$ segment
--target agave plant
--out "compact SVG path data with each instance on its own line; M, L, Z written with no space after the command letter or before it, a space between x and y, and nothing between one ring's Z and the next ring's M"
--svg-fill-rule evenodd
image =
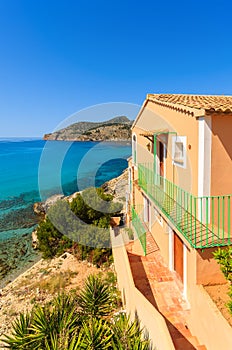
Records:
M86 280L85 285L83 290L80 294L78 299L78 303L82 313L84 315L87 317L94 317L96 318L106 316L112 313L113 309L114 302L111 289L108 285L103 282L101 278L95 275L90 275Z
M113 323L111 328L113 333L113 337L112 344L114 350L149 350L150 342L147 338L143 339L143 331L140 327L140 323L137 316L134 321L131 321L129 316L121 312L120 314L116 316Z
M24 314L20 313L19 317L12 325L12 335L10 336L6 335L4 340L3 338L3 340L6 344L5 348L12 349L12 350L17 349L25 349L25 344L26 344L25 340L26 338L30 333L30 327L32 319L31 315L28 313ZM28 350L32 349L32 347L28 347Z
M25 349L29 350L34 349L67 349L72 340L73 335L79 331L80 324L79 315L76 311L76 304L74 299L70 296L63 294L53 300L52 304L48 303L42 307L38 305L33 309L31 314L21 315L13 324L13 332L11 336L7 336L4 340L6 344L6 348L15 349Z
M112 349L111 343L112 333L112 332L109 325L107 321L99 318L92 317L88 319L89 320L83 322L81 334L79 335L80 343L80 349L83 350L101 350Z
M14 322L11 336L4 336L5 348L16 350L102 350L149 350L149 341L143 338L142 330L138 318L131 322L129 316L122 314L112 317L113 310L112 303L112 291L109 285L104 283L99 277L90 275L87 279L83 290L77 298L70 295L62 294L43 306L37 305L30 314L21 314L19 318Z

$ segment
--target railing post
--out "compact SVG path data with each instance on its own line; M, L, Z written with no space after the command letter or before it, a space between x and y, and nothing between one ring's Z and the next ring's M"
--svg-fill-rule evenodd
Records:
M196 203L197 199L198 198L194 197L194 240L195 248L197 243L196 240L196 235L197 229L196 231L197 226L196 223L197 207Z
M218 229L218 238L220 238L220 198L218 195L217 199L218 205L218 215L217 219Z
M202 228L203 224L202 226L203 220L203 198L199 198L198 201L198 203L200 199L200 204L199 208L200 212L200 239L202 243Z
M222 196L222 239L224 244L225 238L225 206L224 199L225 201L225 196Z
M231 195L197 197L186 191L160 175L154 172L155 166L152 162L148 164L138 164L138 181L143 190L152 200L155 204L187 239L193 247L202 248L220 245L230 244L232 240L230 236L231 234Z
M230 234L231 234L230 230L231 226L231 213L230 208L231 208L230 204L230 200L231 196L228 196L228 229L227 227L228 231L228 243L231 244L231 238Z
M212 211L211 215L212 219L212 234L213 232L212 237L212 242L214 242L214 219L215 215L214 211L215 213L214 204L214 197L212 197Z
M208 201L208 197L206 197L206 243L208 246L208 210L209 206L208 203L209 205Z

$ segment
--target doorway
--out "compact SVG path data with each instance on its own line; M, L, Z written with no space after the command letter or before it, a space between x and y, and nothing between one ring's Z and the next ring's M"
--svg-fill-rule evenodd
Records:
M159 141L158 151L159 165L159 174L162 176L164 176L164 157L165 159L164 154L164 147L163 143Z
M165 187L165 182L164 180L166 171L165 166L166 150L166 146L163 142L159 141L157 141L157 148L156 153L157 151L156 158L156 175L157 173L156 180L157 185L162 186L160 187Z
M181 279L182 283L183 282L184 272L184 248L183 250L184 245L182 241L176 233L174 233L174 269L178 274Z

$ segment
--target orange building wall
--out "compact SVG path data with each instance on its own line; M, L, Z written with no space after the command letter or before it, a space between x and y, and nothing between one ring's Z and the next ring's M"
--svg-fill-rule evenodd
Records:
M212 152L211 175L211 195L219 195L232 194L232 115L226 115L222 116L218 115L214 115L212 118Z
M169 265L169 236L168 234L166 221L164 219L162 225L156 220L153 225L152 228L151 232L159 248L162 253L162 257L163 257L166 264Z
M138 130L138 128L149 130L165 130L177 132L177 136L187 136L187 165L186 169L176 166L173 167L172 160L172 135L169 135L168 140L166 168L166 176L170 181L174 182L184 189L194 194L198 194L198 122L196 118L168 108L159 106L151 101L148 101L145 108L136 123L136 127L132 130ZM143 143L140 137L137 142ZM143 138L147 143L147 139L143 137Z
M213 256L213 252L217 250L218 248L216 247L214 248L209 248L202 250L196 250L196 254L197 274L197 284L207 285L220 283L224 283L226 282L225 278L222 273L219 265L216 261Z

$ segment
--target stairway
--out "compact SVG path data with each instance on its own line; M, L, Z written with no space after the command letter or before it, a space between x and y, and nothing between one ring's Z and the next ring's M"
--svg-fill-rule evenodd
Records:
M154 306L164 317L176 350L207 350L205 346L199 344L197 337L193 336L187 325L187 320L190 312L188 303L183 299L181 291L182 287L180 279L175 272L171 272L165 264L161 255L159 249L150 232L147 235L147 255L143 256L140 251L136 250L138 246L137 242L128 244L127 252L135 285L140 291Z

